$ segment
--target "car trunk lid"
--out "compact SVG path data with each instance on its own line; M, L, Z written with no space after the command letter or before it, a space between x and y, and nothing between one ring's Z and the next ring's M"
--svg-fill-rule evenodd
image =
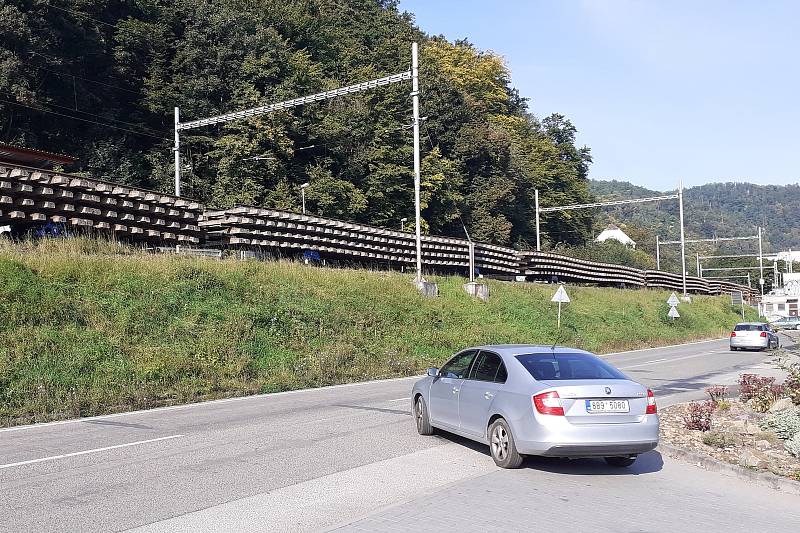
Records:
M543 383L551 387L558 392L566 419L572 424L606 424L639 422L644 417L647 405L647 390L639 384L628 380L551 380ZM627 412L603 412L596 409L608 408L615 410L622 410L623 402L627 402ZM596 403L604 400L605 404Z

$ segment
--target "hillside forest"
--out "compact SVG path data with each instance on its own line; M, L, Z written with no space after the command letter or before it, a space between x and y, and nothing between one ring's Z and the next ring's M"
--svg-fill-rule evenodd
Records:
M564 115L537 116L534 107L512 86L510 73L500 56L463 41L454 42L422 32L394 0L5 0L0 7L0 141L79 157L78 167L65 169L163 191L172 191L173 107L178 106L184 121L276 102L409 70L411 41L420 42L423 225L430 233L463 236L465 226L473 239L527 248L535 244L534 189L541 189L543 204L589 201L590 149L576 145L576 126ZM402 218L413 219L413 191L410 83L406 82L240 121L188 131L182 137L184 193L217 208L245 204L300 211L299 184L310 182L306 193L308 210L321 215L395 228ZM581 243L590 235L592 220L587 212L545 221L544 232L565 243Z

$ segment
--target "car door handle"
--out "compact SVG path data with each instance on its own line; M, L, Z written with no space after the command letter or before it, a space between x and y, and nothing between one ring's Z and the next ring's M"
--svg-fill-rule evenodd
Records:
M452 393L455 394L459 392L459 388L455 387L452 388Z
M492 398L493 398L494 395L493 394L489 392L485 392L484 397L488 400Z

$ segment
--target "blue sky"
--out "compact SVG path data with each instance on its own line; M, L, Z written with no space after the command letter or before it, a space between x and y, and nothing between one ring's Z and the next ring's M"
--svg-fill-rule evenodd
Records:
M513 84L529 101L532 112L541 117L557 111L568 116L579 129L579 142L591 147L594 160L590 177L597 179L622 179L654 189L673 189L681 177L688 186L717 181L747 181L774 185L800 182L800 1L754 0L750 1L514 0L401 0L400 9L415 13L417 24L428 33L452 39L466 38L480 48L491 50L504 57L511 71Z

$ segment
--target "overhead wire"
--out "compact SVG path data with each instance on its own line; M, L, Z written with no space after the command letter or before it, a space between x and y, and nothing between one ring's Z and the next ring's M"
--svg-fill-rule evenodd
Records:
M92 113L75 108L60 105L52 103L47 103L42 105L54 107L87 115L105 120L122 124L129 126L138 127L149 131L154 133L158 133L157 131L150 127L139 124L131 123L117 119L115 119Z
M88 78L61 71L55 70L48 68L39 66L34 68L38 70L41 70L58 75L79 79L83 81L100 85L110 88L138 95L145 96L141 91L137 91L132 89L128 89ZM38 55L42 57L48 57L36 52L32 52L33 55Z
M119 27L115 24L108 23L94 18L84 13L66 8L61 7L48 3L44 4L48 7L75 15L100 24L114 28Z
M128 132L133 134L145 136L161 140L170 140L170 137L163 136L159 136L143 132L120 127L105 123L65 114L28 105L13 101L0 98L0 102L30 109L40 112L51 114L80 121L94 124L110 128Z

